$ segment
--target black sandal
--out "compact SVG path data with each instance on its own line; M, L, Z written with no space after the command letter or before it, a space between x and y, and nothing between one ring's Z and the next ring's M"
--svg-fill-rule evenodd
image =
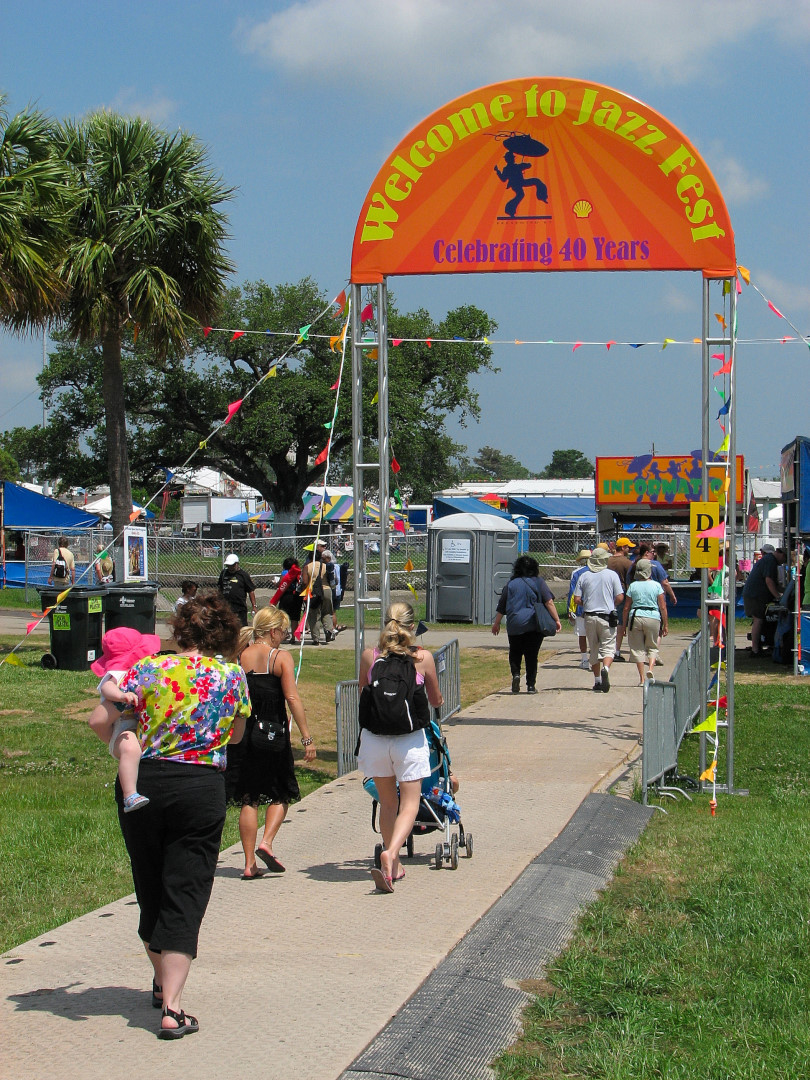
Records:
M156 995L162 994L162 987L156 984L156 983L153 977L152 986L152 1008L163 1008L163 998Z
M189 1034L195 1033L199 1031L199 1026L197 1018L186 1014L182 1010L178 1013L164 1006L162 1016L172 1018L178 1025L178 1027L168 1029L161 1027L157 1035L158 1039L169 1040L174 1040L182 1038Z

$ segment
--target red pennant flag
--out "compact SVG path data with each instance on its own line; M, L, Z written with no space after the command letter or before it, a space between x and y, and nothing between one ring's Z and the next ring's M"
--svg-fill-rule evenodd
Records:
M750 497L747 513L747 517L746 528L749 533L755 533L759 531L760 521L758 509L754 495L752 490Z
M608 352L613 344L614 346L617 342L614 340L612 340L608 342L607 341L606 346Z
M781 313L771 301L767 301L767 306L780 318L784 318L783 314Z
M330 388L331 390L335 390L338 389L340 382L339 378Z
M392 457L391 466L393 472L398 474L401 470L401 467L397 461L395 457Z
M404 522L400 519L395 519L392 524L393 531L398 531L404 534L406 531Z
M322 464L326 461L328 454L331 440L329 440L325 447L322 451L316 458L314 464L317 466Z
M209 326L204 326L203 329L204 338L208 338L207 337L210 333L213 327Z
M37 619L37 621L26 623L26 636L28 635L39 625L40 619Z
M395 347L401 344L403 340L403 339L399 338L396 338L392 339L392 345Z
M231 343L232 342L245 335L245 331L235 331L231 339Z
M239 399L229 404L228 409L228 413L224 423L227 425L242 405L242 399Z
M367 304L365 308L361 312L360 318L361 322L370 321L373 317L373 309L371 304Z
M723 709L727 708L727 695L722 695L717 702L717 707Z
M333 317L338 317L346 303L346 293L344 289L332 301L333 304L337 304L339 309L338 313L334 314Z
M732 365L731 357L730 356L719 369L713 373L713 376L716 376L727 373L730 373Z
M427 338L426 341L428 348L432 347L432 340L431 338Z
M583 344L580 340L573 345L572 352L577 350L577 349L583 345Z
M781 339L781 343L784 344L789 341L791 341L795 339L791 336L786 336Z

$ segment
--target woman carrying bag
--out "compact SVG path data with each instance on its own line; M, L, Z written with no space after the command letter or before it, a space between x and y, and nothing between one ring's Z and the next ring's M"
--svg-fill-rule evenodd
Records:
M506 615L509 646L509 661L512 678L511 690L513 694L519 693L520 683L521 663L525 662L527 694L537 693L536 684L539 651L545 636L549 634L553 622L556 633L560 631L561 625L552 594L539 572L539 565L535 559L524 554L515 561L512 577L502 591L492 628L493 635L499 635L502 618ZM544 628L540 627L537 610L542 606L549 617Z

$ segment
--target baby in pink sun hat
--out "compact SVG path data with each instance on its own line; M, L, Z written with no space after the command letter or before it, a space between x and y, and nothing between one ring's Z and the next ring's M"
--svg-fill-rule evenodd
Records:
M118 773L123 795L123 812L128 813L146 806L150 800L139 794L137 788L141 749L136 733L137 721L132 710L137 703L137 695L131 692L123 693L119 687L119 683L128 670L138 661L161 651L162 645L159 636L152 634L142 634L134 628L118 627L105 634L102 641L102 656L91 665L92 672L101 678L98 688L101 700L88 719L89 725L98 737L108 744L110 754L118 760Z

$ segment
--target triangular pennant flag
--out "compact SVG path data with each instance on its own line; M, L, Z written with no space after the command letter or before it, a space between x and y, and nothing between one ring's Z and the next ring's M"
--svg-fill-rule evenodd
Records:
M395 457L392 456L391 464L391 468L394 473L398 473L401 471L401 467L397 461Z
M12 666L25 666L21 660L14 653L10 653L2 659L2 663L8 664Z
M670 344L675 343L675 339L673 339L665 338L662 345L662 351Z
M515 338L514 343L515 345L519 345L524 343L522 340L516 339Z
M393 531L398 531L404 534L406 531L406 529L404 521L400 519L395 519L392 524Z
M400 345L404 339L400 338L395 338L393 339L392 340L392 345L395 347Z
M632 343L631 342L630 347L634 349L638 349L642 347L646 343Z
M397 506L401 510L402 508L402 500L400 492L398 488L394 488L393 497Z
M700 781L706 781L714 783L717 766L717 762L715 759L709 766L699 777Z
M379 393L377 390L371 400L370 404L373 405L378 403L379 401Z
M336 347L337 343L342 340L342 334L330 336L330 350L334 352L340 351Z
M795 340L794 337L790 336L786 336L782 337L781 342L783 344L788 343L786 342L791 341Z
M328 455L331 439L327 443L325 447L321 452L316 458L314 463L316 466L320 465L326 461Z
M134 521L142 515L144 511L141 509L135 509L130 513L129 518L130 523Z
M39 625L40 619L35 620L37 621L30 622L26 624L26 636L28 635Z
M489 340L485 335L482 339L482 343L486 345L490 344Z
M617 343L615 340L612 340L606 343L606 348L609 352L611 347Z
M307 324L299 328L296 344L300 343L304 341L308 340L308 334L312 324Z
M715 377L723 374L730 373L732 365L732 360L730 356L719 369L713 373L714 378ZM724 359L720 355L717 359Z
M722 415L728 415L731 404L731 399L730 397L721 408L718 413L717 418L718 420Z
M736 291L737 295L741 295L742 291L742 287L739 278L735 278L736 287Z
M716 732L717 726L717 712L713 711L707 718L706 720L692 728L690 733L704 732Z
M210 326L205 326L201 329L203 329L204 338L207 338L213 328Z
M727 454L729 450L729 440L730 436L726 434L717 452L719 454Z
M722 538L725 531L725 522L720 522L719 524L707 530L696 533L699 538L709 537L707 538Z
M574 352L575 351L583 345L583 342L579 341L578 341L573 345L572 352Z
M738 264L737 269L740 275L747 285L750 284L750 273L748 269Z
M245 335L245 331L235 331L230 341L232 342L240 338Z
M329 421L324 424L325 429L331 429L333 425L332 422L333 421Z
M368 360L378 360L379 356L379 352L377 348L372 348L366 355Z
M68 588L58 594L56 601L57 605L61 604L64 600L69 594L72 589Z
M727 696L723 695L718 699L717 703L717 707L725 709L727 708Z
M203 450L207 449L207 440L201 440L198 446L198 449Z
M406 583L407 587L415 599L418 599L418 596L416 588L410 582Z
M432 347L432 339L427 337L426 341L427 347L430 348Z
M277 377L277 366L273 365L267 372L263 378L265 379Z
M408 573L414 571L414 566L410 558L408 558L403 568L404 572Z
M239 399L229 404L227 416L224 423L228 424L241 407L242 403L242 399Z
M731 289L729 280L725 280L723 283L723 295L727 295L730 294Z
M344 289L331 301L338 306L338 311L332 317L338 317L342 312L342 310L346 303L346 293Z
M725 317L721 314L715 312L715 317L718 322L724 330L727 328L727 323Z
M330 390L335 390L339 388L340 383L340 379L338 379L330 388Z
M361 323L367 321L371 320L373 317L373 308L371 304L367 304L362 310L360 316Z
M784 318L783 314L779 310L772 302L768 300L767 303L768 308L774 312L779 318Z

